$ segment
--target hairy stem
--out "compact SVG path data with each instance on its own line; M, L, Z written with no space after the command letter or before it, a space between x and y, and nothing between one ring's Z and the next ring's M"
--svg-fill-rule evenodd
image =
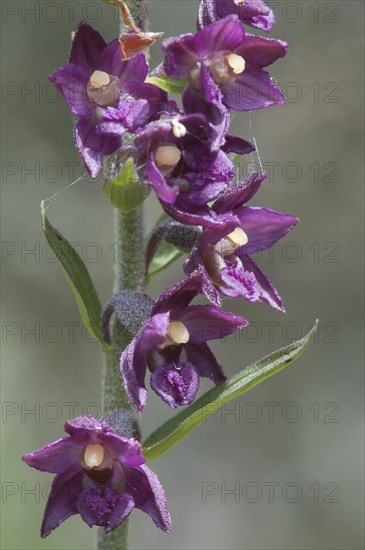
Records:
M142 291L144 286L144 226L143 205L136 210L124 215L115 209L114 213L115 227L116 259L115 266L114 293L127 289L138 291ZM122 382L119 366L120 354L130 342L133 336L114 320L112 329L113 341L116 351L104 354L103 362L102 402L104 414L110 410L121 409L132 409ZM117 529L107 535L103 528L99 528L97 546L98 550L128 550L129 517ZM136 25L143 30L147 30L148 22L148 0L125 0ZM119 163L117 155L108 166L114 170L119 168ZM121 20L120 33L125 32L124 24Z
M139 291L143 290L144 276L144 255L143 206L129 214L122 214L115 209L115 233L118 253L116 258L114 292L126 289ZM109 411L117 409L131 409L129 400L123 386L119 366L120 353L131 341L131 334L114 321L112 329L113 341L117 351L104 354L103 371L102 401L104 414ZM129 519L127 519L114 531L107 535L101 527L98 533L98 550L126 550L128 546L128 535Z

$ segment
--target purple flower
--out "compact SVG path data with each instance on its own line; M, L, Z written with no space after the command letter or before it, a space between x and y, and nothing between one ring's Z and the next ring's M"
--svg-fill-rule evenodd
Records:
M262 69L285 55L287 50L287 45L282 41L246 34L241 23L236 15L231 15L204 28L195 35L187 34L165 40L162 45L165 55L164 68L167 75L176 79L188 79L188 85L185 89L183 98L185 109L190 112L189 105L194 104L193 110L197 110L197 103L209 103L212 96L218 97L220 91L225 105L234 110L245 111L283 104L285 100L278 88L271 82L269 73Z
M261 0L201 0L198 15L198 28L201 29L209 24L234 13L243 23L267 32L270 31L275 23L275 17L273 11Z
M103 526L106 532L113 531L130 513L134 506L147 513L158 527L167 532L171 530L171 521L166 506L165 494L156 476L145 464L140 445L136 440L118 434L105 422L89 416L81 416L66 422L65 429L69 436L58 440L32 453L26 455L22 458L28 465L39 470L56 474L47 503L41 529L41 536L46 537L68 517L79 513L81 517L90 527L94 525Z
M120 365L125 388L133 404L138 411L142 411L146 403L147 395L145 380L147 368L151 371L151 387L170 407L175 408L180 405L188 405L193 401L199 387L199 377L207 377L217 385L226 380L221 367L207 345L206 341L223 337L248 324L247 320L230 313L226 313L211 305L188 305L201 290L201 275L194 273L165 291L154 304L151 318L144 326L140 333L121 355Z
M152 121L157 120L163 115L171 115L179 112L178 107L174 101L169 98L166 92L154 85L145 82L137 92L133 94L133 98L121 96L118 101L115 107L106 107L103 113L102 119L98 125L98 132L111 135L122 136L125 132L132 133L136 133L147 124Z
M75 142L91 177L96 178L101 169L103 157L116 151L121 145L121 135L102 133L97 125L103 117L106 108L117 106L120 96L129 98L138 92L143 84L147 74L148 68L143 54L137 55L129 60L123 61L120 45L118 38L107 44L99 33L83 21L78 28L72 43L69 64L63 66L50 75L50 80L57 86L66 102L69 109L73 115L80 117L75 128Z
M299 221L295 216L278 212L264 208L244 206L245 204L256 192L265 178L266 173L254 174L239 184L233 186L223 193L215 203L212 208L218 217L223 216L224 225L217 229L205 229L184 266L186 273L199 272L202 276L202 291L214 305L220 305L220 294L233 298L242 296L251 302L260 300L274 308L284 312L284 306L276 289L254 261L249 255L269 248L288 233Z
M227 153L235 153L240 155L247 154L253 151L254 147L244 139L228 134L225 137L225 142L216 161L212 164L207 163L200 166L200 173L191 174L192 180L189 191L180 193L173 204L162 203L164 210L174 219L184 224L191 225L200 225L212 229L218 229L224 226L228 220L232 219L232 213L228 211L223 215L219 215L208 204L215 200L220 193L227 189L229 180L232 179L233 174L231 161L228 160Z
M139 132L135 139L137 163L142 172L141 178L148 184L152 186L158 197L164 204L172 204L176 202L177 197L181 195L182 199L195 205L204 204L214 199L227 185L234 175L233 164L224 151L218 148L224 143L223 135L218 142L212 144L210 128L203 114L194 114L177 116L148 124L145 129ZM253 147L242 139L247 151L251 151Z

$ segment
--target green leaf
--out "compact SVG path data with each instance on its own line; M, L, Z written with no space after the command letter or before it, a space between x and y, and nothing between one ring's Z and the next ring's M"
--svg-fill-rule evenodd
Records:
M243 394L263 381L281 370L296 360L308 346L318 326L318 319L309 333L302 339L276 351L245 369L224 383L211 389L191 405L166 422L148 437L143 444L143 452L146 460L153 460L158 458L169 451L203 422L222 405Z
M122 170L117 177L106 181L104 185L104 193L113 205L125 214L135 210L146 199L150 192L150 188L139 182L135 168L133 157L129 157L125 162Z
M81 315L82 320L91 337L99 342L105 351L111 349L102 339L100 326L101 312L101 305L93 283L82 259L71 245L50 223L46 215L44 200L41 203L41 213L42 225L45 236L49 245L62 267L75 298Z
M162 241L159 247L150 264L147 276L149 278L156 274L171 264L183 255L183 252L179 250L174 246L166 241Z
M172 79L166 75L162 75L154 78L153 76L147 78L146 82L153 84L157 86L166 92L171 94L178 95L182 94L187 84L187 80L182 80Z

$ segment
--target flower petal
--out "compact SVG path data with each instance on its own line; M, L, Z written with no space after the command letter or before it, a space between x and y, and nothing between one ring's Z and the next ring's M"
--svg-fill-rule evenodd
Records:
M39 470L54 473L61 473L73 466L77 466L79 463L79 459L85 442L85 438L79 438L65 437L50 444L37 451L28 454L22 457L23 461L27 463L30 466Z
M221 339L238 329L247 326L248 322L245 318L237 316L232 313L226 313L212 305L197 305L185 308L176 315L175 319L183 322L190 334L189 343L198 343L216 339Z
M89 415L83 415L67 421L64 428L66 432L73 436L81 437L84 436L90 436L90 432L94 432L101 433L111 431L111 427L105 422L101 420L98 420L93 417Z
M225 191L221 195L214 204L213 207L214 211L218 214L222 214L226 212L233 211L249 201L253 197L260 187L266 176L265 171L260 173L256 173L251 175L241 182L231 186Z
M138 128L149 122L150 109L147 100L130 100L126 99L121 101L117 108L113 107L108 107L104 110L102 122L98 124L98 131L104 133L110 133L118 135L123 135L127 130L133 132Z
M171 519L167 509L166 497L163 489L155 473L146 466L144 465L134 469L125 468L126 482L126 490L133 498L135 502L135 506L150 516L154 522L156 526L166 532L171 532Z
M112 531L120 525L128 516L134 507L135 505L133 497L127 493L122 493L119 497L109 517L108 523L105 527L105 532L108 533Z
M282 213L265 208L244 206L236 211L236 215L239 217L242 229L244 230L248 238L248 244L237 249L236 253L242 260L242 255L254 253L271 247L276 242L283 237L292 229L296 226L299 221L298 218L289 214Z
M198 273L193 273L176 283L162 292L158 299L157 299L153 308L153 315L156 315L157 313L172 312L185 308L201 291L201 275Z
M184 34L179 36L168 38L162 42L162 49L165 54L164 67L166 74L172 78L184 80L188 78L190 70L198 60L198 58L194 50L194 36L191 34Z
M79 116L87 116L92 113L92 109L88 100L87 93L87 85L91 74L88 69L80 65L69 64L61 67L52 73L49 77L50 81L57 86L68 107L72 114Z
M75 128L75 139L77 147L84 162L90 176L94 179L99 175L102 168L102 162L105 155L109 155L115 152L121 145L121 137L118 135L113 135L98 133L97 130L96 125L92 117L83 117L79 119Z
M246 255L247 256L242 256L241 260L246 270L252 272L256 278L257 284L260 290L260 300L266 303L275 309L285 313L285 308L281 298L276 289L272 284L265 274L261 271L256 263L250 257Z
M226 134L225 139L225 143L222 149L225 153L234 153L242 155L250 153L254 151L255 147L249 142L239 137L228 134Z
M135 56L129 60L123 60L119 40L117 39L109 43L103 51L99 58L97 65L98 69L112 75L119 77L121 84L121 92L131 94L137 92L144 82L148 72L148 68L144 54L140 54Z
M141 411L144 409L147 399L147 392L144 381L147 367L145 355L139 350L141 337L136 337L131 343L122 353L120 359L120 367L125 389L130 399L136 410Z
M244 40L245 34L242 24L235 15L231 15L206 27L197 33L194 37L194 50L201 59L213 52L228 50L229 51L234 51L241 43Z
M200 76L203 89L203 97L197 94L187 85L182 96L182 101L186 113L200 113L204 114L208 122L210 133L210 145L212 151L217 151L224 142L224 138L228 129L230 116L228 110L223 104L223 98L222 93L219 87L214 81L208 68L202 63L201 68Z
M104 445L105 445L112 456L116 458L121 462L125 463L133 467L146 463L145 462L140 443L138 441L122 436L111 431L99 434L97 439Z
M235 82L224 84L222 88L225 103L229 108L240 111L246 111L264 108L275 105L281 105L285 103L285 99L280 91L271 81L269 73L261 69L249 68L235 78Z
M260 68L265 67L273 63L278 59L285 56L289 47L284 41L248 34L246 34L245 40L236 48L235 53L243 57L247 61Z
M160 200L167 204L173 204L178 196L180 190L178 186L169 186L167 183L165 178L157 167L152 156L151 157L147 164L146 169L146 176L147 180L145 183L151 186Z
M157 120L162 115L174 114L179 115L180 111L175 101L169 97L167 93L160 88L150 83L144 83L134 95L134 99L145 100L148 102L149 108L150 120Z
M53 482L50 494L46 506L41 528L41 534L42 538L47 536L57 527L70 516L78 513L77 499L82 491L82 483L83 471L78 468L72 468L56 476Z
M236 14L241 21L246 24L264 31L270 31L275 23L275 17L273 11L261 0L246 0L240 4L233 0L201 0L199 8L198 21L198 27L199 29L217 20L230 14Z
M144 324L144 327L141 335L140 348L143 351L148 351L153 349L164 343L165 341L168 330L170 315L168 311L160 312L162 311L156 312L155 306L153 306L151 319Z
M156 368L152 373L150 381L151 387L164 402L172 408L184 405L189 405L194 399L199 388L199 376L194 366L190 363L177 363L179 364L170 363Z
M101 53L106 46L106 44L103 38L98 32L85 22L81 22L77 29L72 43L70 57L70 63L81 65L93 71L95 70L98 59Z
M196 344L190 343L185 345L185 350L189 360L197 369L199 376L210 379L217 385L223 383L226 379L221 366L218 363L214 355L209 348L207 344L203 342L204 343Z

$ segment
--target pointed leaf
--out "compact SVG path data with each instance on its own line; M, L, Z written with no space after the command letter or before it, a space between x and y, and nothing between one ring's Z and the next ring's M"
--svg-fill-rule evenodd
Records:
M168 93L176 95L181 95L183 92L187 84L187 80L181 80L173 79L164 74L159 76L151 76L147 78L146 82L155 85L163 90Z
M302 339L276 351L268 356L261 359L219 386L213 388L202 396L198 400L162 425L145 440L143 450L146 460L152 460L156 459L169 451L212 414L223 404L243 394L269 377L275 374L296 360L308 346L318 326L318 319L310 332Z
M125 162L122 170L118 176L105 182L104 187L104 193L113 205L123 213L128 213L136 209L146 199L149 194L151 189L145 185L139 182L135 168L133 157L129 157Z
M97 340L106 351L111 348L102 340L100 323L101 317L101 305L93 283L82 259L71 245L50 223L46 215L44 200L41 203L41 213L42 225L45 236L49 245L62 267L75 298L83 322L91 337Z

